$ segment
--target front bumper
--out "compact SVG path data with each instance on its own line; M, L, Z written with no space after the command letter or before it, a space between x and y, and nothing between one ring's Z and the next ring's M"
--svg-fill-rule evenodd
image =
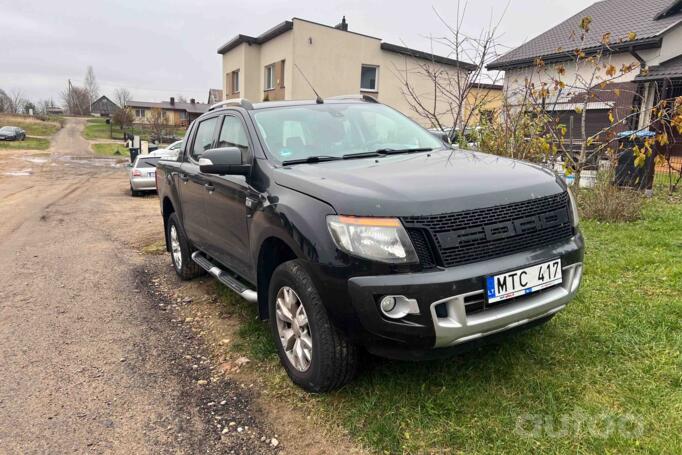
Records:
M578 233L571 238L556 244L525 252L471 264L428 272L375 276L352 277L348 281L348 289L354 309L365 331L359 340L369 351L382 356L404 359L417 359L436 356L471 341L524 326L547 319L563 309L576 294L582 275L582 267L584 245L582 235ZM485 277L557 258L561 258L563 273L563 282L559 285L497 304L476 312L467 311L469 306L484 301ZM383 316L378 308L377 301L384 295L401 295L418 300L420 315L409 316L401 320L391 320Z

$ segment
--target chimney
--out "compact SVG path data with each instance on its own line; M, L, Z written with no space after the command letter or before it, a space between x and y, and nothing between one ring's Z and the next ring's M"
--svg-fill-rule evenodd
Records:
M173 105L175 104L175 99L174 97L170 97L170 104Z
M346 21L345 15L344 15L341 22L334 27L335 28L344 31L348 31L348 25Z
M195 104L195 102L196 102L194 98L191 98L190 101L191 104Z

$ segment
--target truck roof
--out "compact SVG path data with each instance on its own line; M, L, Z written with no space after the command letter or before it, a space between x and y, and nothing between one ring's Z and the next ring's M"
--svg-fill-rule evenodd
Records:
M368 95L343 95L320 99L296 100L270 101L253 103L247 99L242 98L226 100L215 104L209 108L209 112L223 108L234 107L241 107L247 110L255 110L291 106L322 104L361 103L379 103L376 99Z

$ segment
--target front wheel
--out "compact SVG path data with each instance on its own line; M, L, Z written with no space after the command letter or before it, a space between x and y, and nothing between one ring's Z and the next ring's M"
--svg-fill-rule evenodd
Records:
M317 393L327 392L338 388L351 381L357 371L358 357L358 348L347 340L330 322L325 308L310 276L305 270L298 259L281 264L273 273L269 290L269 311L271 328L282 364L293 382L307 391Z

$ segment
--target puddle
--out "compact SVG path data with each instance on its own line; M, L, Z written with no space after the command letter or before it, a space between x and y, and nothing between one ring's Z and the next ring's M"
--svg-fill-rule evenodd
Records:
M65 162L64 165L76 164L81 165L88 165L100 167L112 167L116 168L125 166L127 160L123 160L115 158L101 158L85 156L61 156L58 160Z
M48 159L46 158L26 157L22 157L22 160L32 163L37 164L43 164L48 162Z
M32 175L32 169L23 169L25 170L15 171L6 172L2 175L11 176L28 176Z

